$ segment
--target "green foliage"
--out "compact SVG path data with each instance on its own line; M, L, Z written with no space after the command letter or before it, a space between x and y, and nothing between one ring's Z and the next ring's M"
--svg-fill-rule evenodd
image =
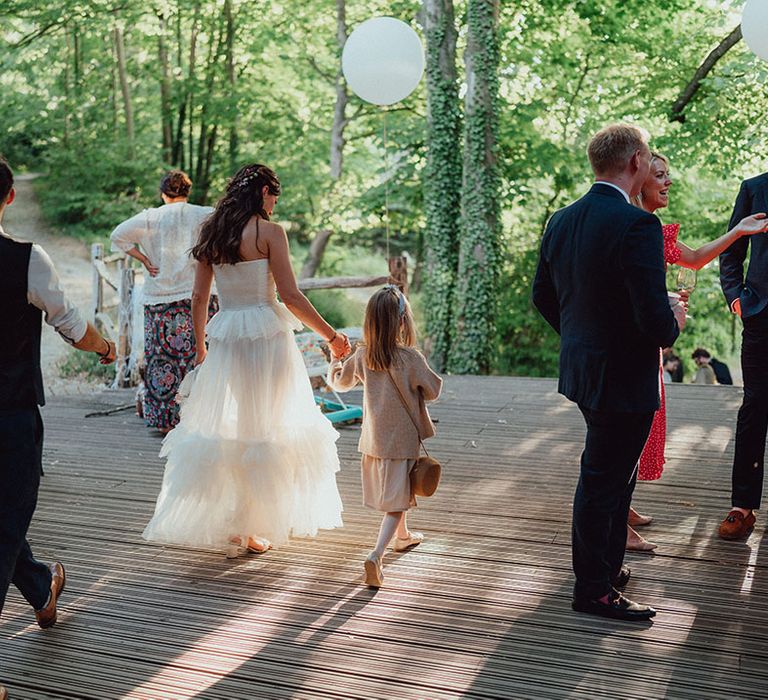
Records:
M307 294L308 298L318 311L329 324L335 328L354 327L362 326L365 304L361 299L355 299L340 290L317 290Z
M453 13L446 11L434 18L434 24L429 21L426 35L427 53L426 71L428 96L428 147L424 178L424 190L426 221L425 239L426 269L425 294L428 300L425 309L425 330L430 343L430 357L433 365L439 372L446 369L451 346L455 285L459 256L459 229L462 175L461 140L461 115L455 61L451 48L455 51L456 35Z
M454 299L455 313L453 338L449 358L451 372L464 374L487 373L492 365L501 260L500 249L500 177L497 159L499 68L499 34L496 17L497 3L484 0L468 0L468 43L466 55L467 69L470 79L465 104L461 231L457 280Z
M675 183L664 221L682 223L681 240L694 247L723 234L740 179L766 169L764 125L768 116L768 63L756 59L741 41L717 64L685 111L685 122L669 122L671 106L706 56L737 25L742 2L704 3L694 0L454 0L460 59L472 35L488 36L489 8L498 7L498 36L480 46L471 64L499 98L494 110L462 114L462 101L472 82L460 60L456 84L436 84L435 54L427 55L428 109L426 83L404 102L385 111L351 96L346 112L344 170L340 181L330 180L329 149L340 54L332 2L283 0L254 8L243 0L200 0L193 3L124 3L72 0L47 5L31 0L6 0L0 10L0 148L16 166L48 172L39 195L53 224L89 238L102 236L138 209L157 204L157 182L163 169L177 165L193 173L196 197L214 202L234 168L249 161L267 162L279 172L284 192L275 215L288 224L291 239L305 245L320 227L335 231L320 274L363 274L382 270L388 242L392 254L407 251L421 270L425 296L421 307L438 367L449 346L445 328L456 329L452 370L555 374L558 340L530 307L530 283L543 228L551 213L587 190L591 177L584 151L590 135L610 120L639 122L653 133L653 146L670 157ZM685 358L697 344L728 358L736 330L718 290L716 263L702 272L691 302L692 320L676 345ZM349 28L374 15L395 15L420 30L420 0L346 2ZM134 127L131 139L114 44L113 28L122 27ZM171 109L163 106L160 39L167 49ZM469 179L458 182L462 144L456 145L464 117ZM483 137L494 132L495 169L481 161ZM169 160L164 148L163 126L169 115L177 150ZM356 307L342 322L359 326L361 310ZM460 233L457 214L461 194L465 201ZM387 200L391 235L387 242L385 213Z
M98 382L104 384L110 383L114 378L114 365L103 365L99 363L99 358L95 353L85 352L70 348L67 353L66 357L62 360L59 366L59 373L62 378L84 378L90 381Z

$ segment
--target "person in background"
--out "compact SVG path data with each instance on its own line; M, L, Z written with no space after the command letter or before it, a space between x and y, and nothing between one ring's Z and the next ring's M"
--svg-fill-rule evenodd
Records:
M664 357L663 372L663 382L668 385L674 381L673 377L680 365L680 360L675 354L669 354Z
M671 381L674 383L682 383L684 375L684 364L681 358L677 356L672 348L664 348L662 352L662 357L664 361L669 357L674 358L676 364L670 368Z
M692 358L699 369L703 366L708 365L713 371L718 384L725 385L733 385L733 381L728 366L724 363L711 356L709 352L703 348L697 348L692 354Z
M193 365L196 349L192 326L191 299L195 273L195 261L189 254L195 244L201 224L214 209L188 203L192 182L185 172L173 170L164 175L160 183L160 196L164 204L160 207L147 209L117 226L111 235L112 249L122 251L140 262L148 273L143 290L145 337L145 393L143 401L143 416L147 426L166 434L179 422L179 407L175 398L182 380ZM217 297L213 295L210 302L209 317L218 310Z

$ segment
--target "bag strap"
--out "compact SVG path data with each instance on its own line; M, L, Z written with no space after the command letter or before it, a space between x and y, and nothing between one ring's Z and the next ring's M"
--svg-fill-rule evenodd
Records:
M387 372L391 382L395 389L405 411L416 430L420 445L428 457L430 456L421 437L419 427L412 415L404 397L393 377L390 368L387 368Z

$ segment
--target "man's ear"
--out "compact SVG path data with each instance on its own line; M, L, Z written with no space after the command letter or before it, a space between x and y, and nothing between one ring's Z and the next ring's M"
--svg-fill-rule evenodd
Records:
M640 150L636 150L630 159L630 164L635 172L639 170L640 156L641 154Z
M11 189L5 203L7 205L12 204L15 199L16 193L14 188L11 188Z

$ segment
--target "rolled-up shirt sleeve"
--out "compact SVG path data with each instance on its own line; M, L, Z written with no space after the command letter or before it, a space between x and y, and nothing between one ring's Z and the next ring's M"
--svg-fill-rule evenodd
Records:
M56 330L66 342L73 344L82 340L86 333L87 325L78 311L65 295L61 287L59 278L52 261L46 252L38 245L33 245L30 256L28 272L28 289L27 298L30 303L44 312L46 322Z
M123 222L116 227L110 235L111 243L111 250L115 252L119 251L126 252L130 250L140 243L145 236L149 234L150 219L148 210L145 210Z

